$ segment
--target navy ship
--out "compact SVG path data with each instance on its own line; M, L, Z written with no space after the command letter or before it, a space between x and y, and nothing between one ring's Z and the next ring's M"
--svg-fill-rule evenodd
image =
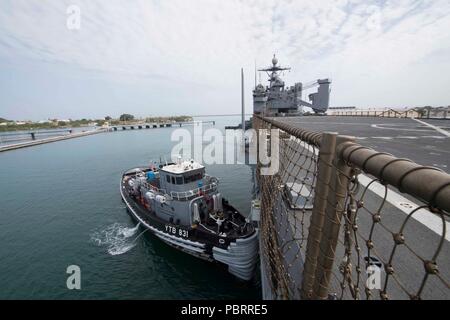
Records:
M271 117L301 116L312 115L326 115L330 101L331 83L331 79L319 79L306 84L298 82L288 88L282 78L283 73L292 69L289 67L284 67L279 65L275 54L272 59L272 65L266 68L260 69L258 71L267 73L269 85L265 87L262 83L257 84L257 70L255 69L255 85L252 92L253 96L253 114ZM244 79L243 70L241 70L241 76L242 117L241 124L234 126L228 126L224 129L239 130L246 130L252 128L252 118L245 122L244 89ZM301 98L305 92L316 87L318 92L308 94L309 103ZM247 141L245 146L248 147Z
M225 199L218 189L219 179L205 174L205 167L192 160L183 162L180 157L176 163L170 163L134 168L127 171L122 175L120 186L120 192L129 212L133 218L164 242L173 247L196 257L225 265L230 273L243 280L250 280L253 276L258 256L258 229Z
M330 90L331 80L327 79L319 79L306 84L299 82L294 84L293 86L287 87L281 77L281 73L292 70L291 68L278 65L278 60L274 54L272 61L272 66L257 71L262 72L266 72L268 77L269 85L265 87L261 83L257 85L255 76L255 87L253 91L253 112L256 114L263 114L267 116L300 116L306 114L303 111L304 107L308 107L316 114L324 114L327 110L329 106ZM308 95L310 102L302 100L302 96L305 91L313 88L318 87L316 92Z

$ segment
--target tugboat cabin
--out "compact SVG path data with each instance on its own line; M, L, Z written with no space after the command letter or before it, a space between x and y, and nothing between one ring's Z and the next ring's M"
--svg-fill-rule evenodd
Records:
M171 164L163 167L160 171L160 182L161 188L166 190L170 194L176 198L179 198L179 193L185 193L190 190L194 190L203 187L205 175L205 167L196 162L192 161L186 161L184 162L180 162L176 164ZM181 200L186 197L181 197L180 200Z

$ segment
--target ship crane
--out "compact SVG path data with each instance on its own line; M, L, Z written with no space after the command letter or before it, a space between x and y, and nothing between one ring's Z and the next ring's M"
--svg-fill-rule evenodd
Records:
M310 89L319 85L317 80L310 82L302 85L302 90L306 90Z
M301 92L297 99L300 106L304 106L309 107L316 113L325 113L329 106L329 100L331 88L330 89L331 80L327 79L318 79L318 80L310 82L300 87ZM309 89L313 88L318 86L317 93L312 93L308 95L310 102L305 102L307 101L302 100L302 92Z

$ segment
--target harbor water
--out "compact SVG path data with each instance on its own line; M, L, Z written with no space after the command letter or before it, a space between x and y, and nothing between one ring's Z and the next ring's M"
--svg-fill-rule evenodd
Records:
M148 164L150 160L169 155L172 148L176 143L171 141L171 132L178 128L157 128L106 133L52 143L6 152L0 154L0 291L0 299L245 299L260 298L260 284L256 277L252 282L243 282L234 277L223 267L197 259L171 248L150 234L145 233L129 216L119 195L119 180L123 171L136 166ZM231 203L245 214L249 214L252 188L251 169L245 165L216 165L207 165L207 173L219 178L221 192ZM81 290L71 290L67 288L67 266L78 265L81 271ZM234 125L241 121L239 117L217 117L215 128L223 130L225 125Z

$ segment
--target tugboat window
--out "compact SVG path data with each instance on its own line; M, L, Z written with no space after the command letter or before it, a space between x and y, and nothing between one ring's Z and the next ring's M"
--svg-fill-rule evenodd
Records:
M166 176L167 183L170 183L170 177L171 176L167 175Z
M172 184L176 184L175 179L176 178L172 176Z
M200 173L198 173L193 175L187 176L185 178L185 183L195 182L196 181L202 179L202 174Z
M180 185L183 184L183 177L176 177L176 183Z

